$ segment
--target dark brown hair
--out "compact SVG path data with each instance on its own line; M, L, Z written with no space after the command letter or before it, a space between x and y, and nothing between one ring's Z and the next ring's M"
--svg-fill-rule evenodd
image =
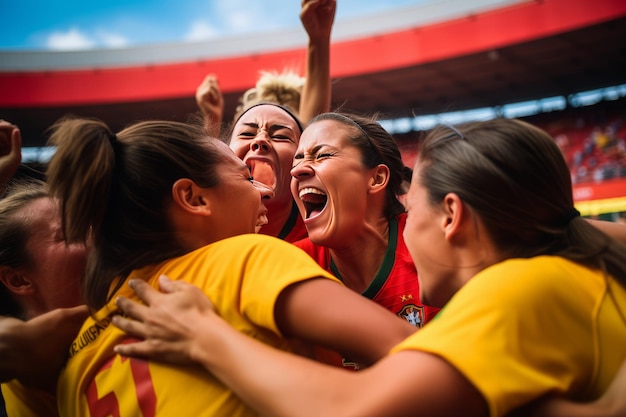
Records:
M455 193L478 214L495 243L510 257L526 258L541 255L557 255L593 268L601 268L626 285L626 247L597 229L579 216L574 208L570 173L562 153L552 138L544 131L523 121L508 119L496 119L489 121L468 123L454 127L442 126L432 130L421 144L418 159L420 166L419 182L427 189L432 204L439 205L446 194Z
M136 123L115 134L101 121L85 119L66 119L54 124L50 143L58 147L50 162L47 173L51 194L60 198L63 229L68 242L85 242L89 238L93 238L93 247L88 260L85 282L85 300L90 307L99 308L107 302L111 285L117 278L121 278L111 293L118 288L132 270L183 254L186 250L177 242L165 211L171 201L171 187L179 178L189 178L202 187L214 187L218 181L216 170L221 158L213 139L208 138L202 126L169 121L147 121Z

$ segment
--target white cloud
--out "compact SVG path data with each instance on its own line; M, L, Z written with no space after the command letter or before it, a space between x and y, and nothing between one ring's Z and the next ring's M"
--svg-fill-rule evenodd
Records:
M58 50L77 50L93 48L96 44L96 42L85 34L75 28L71 28L65 32L53 32L47 37L46 46L51 49Z
M104 47L111 48L122 48L128 46L130 42L129 42L127 38L119 34L113 33L108 33L102 32L98 34L99 41L100 40Z
M186 41L197 41L204 40L216 37L219 35L219 31L214 27L207 23L203 21L196 21L191 24L191 26L189 30L184 37Z
M94 35L86 33L76 28L71 28L64 32L60 31L49 34L46 39L46 45L49 49L56 50L82 50L91 49L99 47L110 48L120 48L128 46L130 43L128 39L122 35L116 33L101 31L97 31Z
M260 25L258 21L259 19L258 14L255 19L255 13L248 11L233 11L226 17L227 27L234 32L246 32L252 29L258 29Z

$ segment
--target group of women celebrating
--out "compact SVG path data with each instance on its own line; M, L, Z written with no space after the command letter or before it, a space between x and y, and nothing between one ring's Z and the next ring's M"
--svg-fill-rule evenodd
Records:
M421 145L404 211L397 198L407 174L392 138L374 121L344 113L326 113L314 118L298 137L297 119L275 103L253 107L259 113L244 128L258 130L248 138L248 149L271 153L287 140L296 144L291 166L291 192L310 237L295 244L254 232L271 218L264 202L273 200L279 178L264 177L271 191L252 178L254 163L240 158L221 141L208 137L202 127L173 122L144 121L115 134L100 121L71 119L58 122L50 141L58 147L47 171L51 202L58 203L61 241L89 248L83 281L85 301L92 311L72 343L53 396L60 415L168 415L174 411L197 415L503 415L539 399L549 398L534 406L535 415L620 415L618 389L624 378L616 372L624 359L625 245L578 216L573 206L569 173L559 149L546 133L522 121L503 119L434 129ZM355 373L320 363L319 349L331 350L362 369ZM13 411L30 410L28 385L11 398ZM623 240L621 225L601 224L604 229ZM283 112L281 123L261 114L263 109ZM437 309L445 307L436 320L416 331ZM423 311L412 317L410 306Z
M434 128L421 143L415 169L405 168L396 142L374 119L328 110L329 88L315 89L305 84L300 111L280 102L256 102L242 108L223 141L209 136L206 126L167 121L143 121L114 133L100 120L65 119L54 125L50 142L58 148L47 169L47 182L12 189L0 202L0 314L26 320L0 318L0 378L9 416L162 416L177 415L218 416L502 416L512 414L539 416L624 416L626 408L622 393L626 380L626 316L626 227L582 219L574 208L569 170L558 147L544 131L519 120L503 119ZM303 1L303 22L314 44L328 44L336 2ZM314 46L309 79L328 88L328 50ZM0 157L0 178L18 162L19 128L0 121L0 134L8 132L14 147L9 155Z

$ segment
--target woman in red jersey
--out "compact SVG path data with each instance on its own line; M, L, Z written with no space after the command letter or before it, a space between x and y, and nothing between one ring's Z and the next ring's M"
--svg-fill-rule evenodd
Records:
M336 276L349 288L376 302L419 329L436 314L439 309L425 305L420 300L417 271L405 244L403 236L407 216L404 207L398 199L403 182L411 180L411 170L404 166L398 146L392 136L374 120L343 113L325 113L314 118L302 135L293 163L291 189L310 237L294 243L314 258L322 267ZM355 361L320 351L320 360L352 368L359 366Z

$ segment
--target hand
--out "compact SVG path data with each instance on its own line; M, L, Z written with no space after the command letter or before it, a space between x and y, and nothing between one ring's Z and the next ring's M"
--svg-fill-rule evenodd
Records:
M69 347L89 313L85 306L71 308L57 309L25 322L14 318L3 317L0 322L0 348L2 360L0 366L0 381L6 381L16 378L24 385L43 389L54 392L58 375L67 358Z
M113 324L130 335L144 340L142 341L122 344L115 347L116 352L123 355L141 357L165 361L170 363L186 365L195 363L194 355L195 339L199 331L199 326L207 316L215 315L213 305L200 289L186 282L169 280L166 276L160 276L159 280L161 293L154 289L143 280L130 280L129 284L136 294L146 305L142 305L124 297L118 297L116 304L130 319L119 316L113 317Z
M21 162L21 134L18 127L5 120L0 120L0 185L4 186L16 172Z
M325 41L330 38L333 23L336 9L336 0L303 0L300 15L300 19L308 35L310 40L319 40L321 39Z
M220 89L217 77L213 74L208 74L197 88L195 98L198 107L205 118L205 125L209 134L215 137L219 137L224 108L224 99Z

